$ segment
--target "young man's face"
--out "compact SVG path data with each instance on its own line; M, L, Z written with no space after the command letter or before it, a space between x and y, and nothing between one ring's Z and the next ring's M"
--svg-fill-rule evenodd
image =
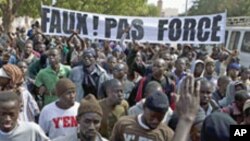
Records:
M62 103L66 105L65 106L69 108L74 105L76 96L76 90L74 89L70 89L68 90L62 94L59 98Z
M209 104L209 102L210 102L213 91L213 86L209 83L204 82L204 83L201 84L200 91L200 104L201 106Z
M202 124L204 122L201 122L197 124L192 126L190 133L190 138L191 136L192 141L200 141L201 132Z
M125 65L121 64L117 64L114 68L113 70L113 74L114 78L119 79L125 78L123 77L127 74L127 70Z
M175 66L177 71L181 72L185 70L186 68L186 63L184 59L180 59L176 61Z
M214 65L210 64L207 64L206 67L206 72L209 74L213 74L214 70Z
M100 115L96 113L86 113L84 114L79 117L77 117L78 124L80 124L80 135L81 139L82 137L86 139L86 140L90 140L96 137L96 136L101 125L101 121L102 119Z
M108 90L108 98L109 98L111 99L113 104L117 105L121 104L122 100L124 99L123 86L120 82L118 83Z
M85 53L83 56L83 62L84 66L88 67L95 63L95 58L93 54L91 53Z
M4 132L9 132L13 129L14 129L17 123L17 121L20 109L20 105L18 101L10 101L6 102L0 103L0 130Z
M202 63L197 63L195 67L195 74L197 77L201 77L200 76L204 70L204 64Z
M52 50L50 50L48 56L50 65L52 66L57 64L60 63L60 54L58 50L54 49Z
M18 66L22 71L24 75L25 73L26 75L27 70L28 72L28 67L26 63L22 62L23 63L19 63Z
M108 63L109 69L113 70L114 66L117 64L117 60L114 56L112 59L111 57L108 61Z
M218 81L218 84L217 84L220 91L221 92L223 92L225 94L227 87L230 81L224 80L226 81Z
M25 47L25 51L27 54L31 54L33 49L33 45L30 43L26 43Z
M166 65L165 61L162 59L158 59L160 60L156 60L153 64L152 69L152 73L155 78L158 78L162 76L162 74L163 76L166 69L165 65L166 67Z
M233 78L236 78L238 76L239 72L240 71L236 69L232 69L232 67L229 71L229 76Z
M143 114L145 118L146 125L150 127L148 128L155 129L159 126L162 121L164 117L166 112L155 112L151 110L146 107L144 109L144 114Z

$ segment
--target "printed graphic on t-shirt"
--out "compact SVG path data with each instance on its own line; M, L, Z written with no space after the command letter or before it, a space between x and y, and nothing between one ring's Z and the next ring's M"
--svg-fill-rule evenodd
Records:
M63 116L65 117L61 117L53 118L52 120L53 126L56 128L64 128L73 127L77 127L77 121L75 116Z
M141 136L140 136L133 134L128 134L124 133L123 136L125 141L152 141L154 140L147 137Z

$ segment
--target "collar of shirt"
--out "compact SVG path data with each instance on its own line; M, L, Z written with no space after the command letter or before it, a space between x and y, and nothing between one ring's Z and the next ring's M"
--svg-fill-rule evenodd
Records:
M143 129L150 130L150 129L147 125L143 123L142 118L142 114L139 114L137 117L138 122L139 124Z

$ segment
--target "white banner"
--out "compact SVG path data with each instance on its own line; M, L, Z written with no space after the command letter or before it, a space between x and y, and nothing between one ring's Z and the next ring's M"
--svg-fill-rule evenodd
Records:
M42 29L45 34L52 35L67 36L71 35L71 30L79 30L79 36L86 37L92 39L96 39L119 40L121 37L124 29L130 25L132 27L126 39L130 41L133 39L137 40L141 42L160 43L178 43L201 44L217 44L224 43L226 23L226 13L222 13L210 15L195 16L179 17L160 17L156 18L150 17L138 17L122 16L106 15L76 11L53 7L46 6L42 6Z

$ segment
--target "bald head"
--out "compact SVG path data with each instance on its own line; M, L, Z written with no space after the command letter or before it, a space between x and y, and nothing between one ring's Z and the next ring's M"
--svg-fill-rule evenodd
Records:
M105 90L107 93L107 91L116 87L120 85L122 85L120 81L117 79L113 79L106 81L104 85L105 85Z
M152 81L150 82L146 85L145 92L144 96L147 97L156 91L163 91L162 88L161 84L156 81Z

